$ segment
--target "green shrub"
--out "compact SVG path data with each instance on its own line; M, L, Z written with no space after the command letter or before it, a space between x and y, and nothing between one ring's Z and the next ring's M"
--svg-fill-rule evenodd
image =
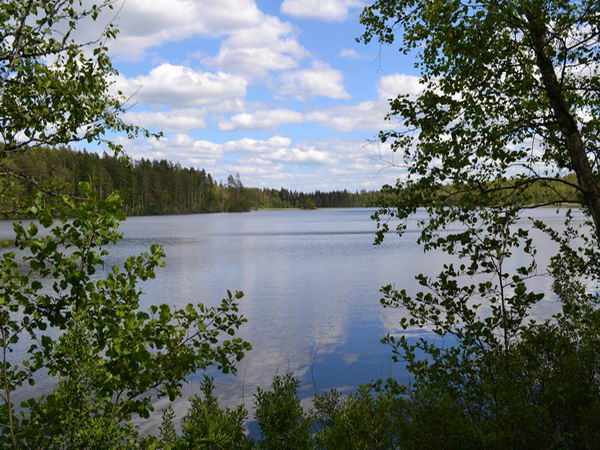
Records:
M382 389L380 384L360 386L356 393L349 394L345 399L335 390L328 393L316 396L314 400L315 413L315 421L319 428L317 435L317 443L319 448L332 449L382 449L395 448L400 440L401 424L405 417L406 403L405 399L400 395L403 390L393 382Z
M212 450L245 449L251 448L251 440L246 436L245 424L247 417L247 412L244 406L240 405L233 409L228 408L224 409L220 408L214 393L214 384L211 378L205 376L201 389L203 396L193 395L190 400L191 404L190 408L182 420L182 437L176 448L208 449Z
M246 320L239 315L237 302L243 295L228 293L218 306L207 307L199 303L177 309L165 304L142 307L140 283L155 276L155 270L163 264L164 251L157 245L151 246L150 252L127 258L120 267L115 265L103 278L96 275L109 253L108 248L122 237L118 230L119 221L124 219L118 194L112 194L102 201L86 182L80 185L81 199L59 198L52 201L39 195L29 211L39 219L26 226L18 222L14 223L16 248L21 252L19 256L12 250L0 254L0 376L3 381L0 390L4 403L0 425L0 443L16 447L23 445L50 448L115 448L137 439L131 420L134 415L148 418L153 409L152 400L155 395L178 398L186 376L213 365L225 372L235 371L235 364L251 346L233 334ZM24 384L34 385L48 375L57 378L58 387L47 395L27 398L18 414L11 395L18 389L25 393ZM9 356L16 346L28 342L26 357L20 361Z
M262 440L259 444L259 448L274 449L313 449L311 428L312 422L308 414L304 412L297 395L300 382L289 373L282 376L275 376L271 386L271 390L265 391L259 388L255 394L256 416L262 435Z

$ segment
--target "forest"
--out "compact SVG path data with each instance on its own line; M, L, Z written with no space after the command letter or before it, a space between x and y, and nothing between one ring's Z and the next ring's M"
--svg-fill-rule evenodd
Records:
M413 57L418 89L392 93L386 118L394 122L379 133L379 140L400 154L405 173L380 193L305 193L244 187L237 173L220 182L203 169L185 168L169 161L129 160L124 139L161 137L162 133L124 122L129 97L112 87L118 74L105 43L118 37L117 23L100 23L98 40L79 42L80 31L114 14L114 0L2 0L0 12L0 212L11 217L26 215L35 220L12 223L13 238L0 253L0 448L197 449L595 449L600 439L600 11L598 0L527 0L513 1L373 0L359 13L363 32L357 43L394 46L400 55ZM171 405L162 409L162 424L149 434L140 427L140 419L156 418L160 400L170 404L185 396L190 379L207 371L234 375L252 347L241 327L254 325L240 305L245 293L223 286L224 296L213 302L147 303L141 283L155 278L167 255L160 243L116 261L110 256L124 236L118 228L128 215L234 211L273 207L367 206L375 204L376 242L406 236L437 264L412 261L401 246L391 264L373 264L380 272L408 261L416 286L391 282L380 288L380 317L394 323L380 327L392 361L402 363L409 381L392 377L354 387L347 395L339 391L314 392L311 408L299 400L303 386L295 374L274 375L271 386L255 389L252 412L243 405L222 408L212 379L205 376L182 418ZM355 280L343 276L343 295L332 289L318 301L325 305L328 296L347 308ZM559 209L559 220L527 218L529 208L552 205ZM297 327L327 340L335 322L325 321L314 327ZM84 142L106 146L106 155L71 150ZM285 307L290 322L305 302ZM347 253L333 253L325 245L317 257L329 253L345 263ZM542 278L549 281L550 296L532 282ZM248 421L254 419L260 432L250 436ZM219 1L201 10L208 17ZM290 269L283 279L298 276Z
M0 164L14 179L15 183L1 185L5 192L0 198L9 199L11 204L26 204L33 199L34 187L44 186L49 194L74 195L79 182L89 182L102 199L114 191L120 192L125 213L130 216L230 212L242 212L267 208L297 208L374 207L390 201L397 195L389 185L381 191L365 191L351 192L347 190L302 192L285 189L245 187L238 174L228 176L225 182L219 182L204 169L185 167L167 160L152 160L148 159L132 160L108 154L75 150L63 146L56 148L40 147L28 152L13 154L3 160ZM489 191L501 190L509 193L508 199L515 204L537 205L541 204L574 203L579 201L575 187L577 182L574 173L560 178L560 183L539 181L531 184L523 183L516 179L508 179L488 183L482 189ZM456 203L469 186L447 184L438 188L438 194L450 204ZM11 211L5 205L0 211Z
M27 203L33 194L31 180L47 185L53 193L74 194L75 187L81 182L90 182L102 199L114 191L118 191L124 202L124 209L127 215L152 215L247 211L264 208L304 208L309 209L325 207L365 207L374 206L380 193L364 191L352 193L347 190L323 192L318 190L310 193L293 191L283 188L277 189L245 187L238 174L229 176L225 182L219 182L204 169L185 167L167 160L155 160L143 159L133 161L105 153L101 154L74 150L67 147L52 148L41 147L29 152L12 155L0 165L10 167L12 174L24 174L12 188L16 195L10 195L11 202L17 197L19 201Z

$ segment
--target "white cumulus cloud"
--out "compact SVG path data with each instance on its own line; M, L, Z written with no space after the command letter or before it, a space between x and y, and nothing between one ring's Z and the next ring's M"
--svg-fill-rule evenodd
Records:
M237 130L264 130L275 129L284 124L299 123L306 121L304 114L299 112L287 109L271 109L269 110L260 110L253 113L239 113L219 122L219 128L224 131Z
M423 89L423 85L419 81L419 77L410 75L400 74L390 74L392 75L387 75L380 78L377 85L377 90L380 100L386 100L394 98L401 94L410 95L417 95L421 93Z
M275 87L276 92L282 96L289 96L301 100L318 96L340 99L351 98L345 89L343 81L344 77L342 72L333 68L327 63L319 61L313 61L311 68L288 72L282 74L279 84Z
M222 72L213 73L198 71L185 66L168 64L163 64L152 69L148 75L142 75L132 78L118 77L114 87L122 91L127 95L135 94L134 100L147 104L176 107L183 106L205 105L231 99L242 97L246 95L247 80L243 77Z
M261 153L266 154L284 147L291 146L292 142L288 137L282 136L273 136L266 140L260 140L249 138L244 138L225 142L223 145L224 150L229 153L234 152L240 152Z
M264 15L257 7L254 0L128 0L123 2L115 20L120 30L117 40L110 45L113 53L124 59L136 60L144 57L148 49L170 41L177 41L197 35L216 37L259 24L264 19ZM115 11L108 11L86 31L91 36L97 35L100 26L113 18Z
M137 112L129 111L123 114L123 119L127 122L148 128L158 128L165 131L175 130L180 131L187 131L200 128L205 128L206 124L203 117L204 112L197 109L179 109L181 110L159 111L160 112L145 111Z
M343 48L338 54L339 57L350 59L371 59L371 56L364 54L360 53L357 51L353 49Z
M331 22L340 22L346 20L350 9L363 6L363 2L356 0L284 0L281 6L281 12L298 18L315 19Z
M304 112L281 108L267 109L261 109L251 112L246 111L221 120L219 126L221 130L257 130L276 129L282 125L294 123L318 123L322 127L341 132L366 131L371 131L375 132L394 128L398 126L397 120L385 120L386 115L391 111L387 100L401 94L417 95L421 92L423 87L416 76L401 74L392 74L380 77L376 85L378 98L371 101L365 101L348 105L341 105ZM307 77L298 74L305 71L296 71L282 86L277 87L279 95L286 94L301 99L312 96L319 95L319 89L323 89L327 84L318 84L319 76L313 73ZM344 87L338 85L337 92Z
M282 70L296 68L299 60L309 55L308 51L300 45L294 35L294 29L289 22L284 22L273 16L264 16L263 20L258 24L252 27L242 28L232 33L221 44L218 54L211 58L205 58L205 62L225 70L243 74L250 78L261 80L265 80L268 73L273 70Z
M290 189L312 190L317 189L355 189L378 186L384 183L393 183L405 170L392 164L395 154L391 152L389 144L370 143L350 138L331 138L299 142L295 142L286 136L275 135L266 139L253 139L247 138L232 140L221 143L195 138L187 134L179 133L158 140L142 138L129 141L123 138L119 141L126 146L128 154L134 158L165 159L180 163L184 166L204 167L218 179L225 179L229 173L240 172L245 186L266 186L275 187L284 186ZM306 168L298 171L298 167Z
M373 131L377 131L390 128L393 125L388 121L384 120L385 116L389 110L389 105L379 102L367 101L352 105L337 106L332 108L313 112L308 114L308 119L317 122L327 128L342 132L351 132L356 130Z
M335 162L336 158L329 153L312 147L281 148L269 154L265 155L266 158L275 161L299 165L313 165L330 164Z

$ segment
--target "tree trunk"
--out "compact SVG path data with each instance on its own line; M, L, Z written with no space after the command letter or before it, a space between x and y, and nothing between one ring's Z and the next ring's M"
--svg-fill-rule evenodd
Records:
M580 131L564 95L556 74L554 65L548 52L547 29L543 18L528 11L526 15L529 26L529 30L544 88L552 106L552 110L559 125L562 137L564 138L571 163L584 194L584 200L590 211L595 227L596 235L600 241L600 188L598 180L593 171L585 150L583 139Z

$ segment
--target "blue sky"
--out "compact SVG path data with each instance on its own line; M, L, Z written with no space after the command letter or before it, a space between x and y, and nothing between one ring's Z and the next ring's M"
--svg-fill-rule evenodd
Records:
M244 185L304 190L375 189L394 180L402 170L389 164L394 156L376 138L378 131L395 125L383 120L389 108L387 99L400 93L415 94L420 89L411 58L402 55L393 47L381 47L376 43L367 46L354 42L363 29L358 20L363 3L359 0L126 0L117 18L121 35L109 45L113 61L120 74L113 87L134 95L132 106L125 115L126 121L164 132L165 136L158 142L145 139L123 142L128 153L135 158L165 158L189 166L205 168L218 179L225 179L229 173L239 172Z

